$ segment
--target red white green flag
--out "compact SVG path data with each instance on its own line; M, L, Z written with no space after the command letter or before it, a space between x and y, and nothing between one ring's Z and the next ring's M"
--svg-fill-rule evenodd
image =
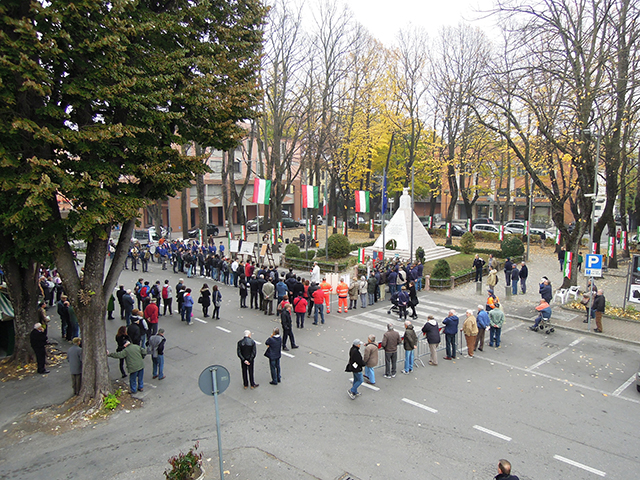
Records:
M333 228L336 229L337 229L337 217L333 217L332 224L333 222Z
M358 259L359 263L364 264L365 262L365 249L361 247L359 247L358 252Z
M277 236L276 233L276 228L272 228L270 231L270 243L271 245L275 245L277 243L276 240Z
M451 237L451 225L452 224L448 223L446 225L446 236L447 238Z
M374 220L372 219L370 219L370 232L374 232Z
M429 219L428 222L428 228L431 229L433 228L433 218L434 217L430 216L427 218Z
M323 197L323 216L326 217L328 212L328 208L326 196L326 191L325 194Z
M302 185L302 208L319 208L319 187L310 185Z
M530 231L530 224L528 220L525 220L524 225L524 230L523 234L525 235L529 235Z
M621 247L622 250L626 250L627 246L627 232L625 231L621 231L621 235L620 239Z
M243 241L246 241L247 237L247 232L246 227L247 226L243 225L241 227L241 237Z
M283 236L283 224L282 222L278 222L278 234L279 236Z
M500 230L499 237L500 241L504 241L505 229L504 225L502 225L500 226Z
M343 222L342 227L342 234L346 236L347 234L347 223L345 222Z
M317 225L313 225L312 228L312 236L314 240L317 240Z
M598 244L599 243L595 242L592 245L592 249L591 253L594 254L596 254L598 248Z
M361 191L357 190L359 191L355 191L355 206L356 212L362 213L366 213L370 211L370 192L366 191Z
M258 178L255 178L254 183L253 199L253 203L260 204L269 205L271 186L271 180L266 180Z
M608 256L611 258L615 257L614 256L614 241L615 243L614 237L609 237L608 240Z
M564 268L563 272L564 276L570 279L571 277L571 273L573 254L572 252L565 252Z
M560 245L561 239L561 232L558 231L558 232L556 240L556 245Z

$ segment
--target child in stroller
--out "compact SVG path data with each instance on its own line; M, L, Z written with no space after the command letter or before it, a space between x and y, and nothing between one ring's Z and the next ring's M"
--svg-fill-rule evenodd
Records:
M398 301L399 295L399 291L395 291L391 296L390 300L392 304L387 313L390 314L393 312L395 313L399 313L399 299Z
M549 334L555 331L551 325L549 321L552 313L551 308L547 301L541 298L539 305L535 307L539 313L537 317L533 326L529 327L532 331L540 331Z

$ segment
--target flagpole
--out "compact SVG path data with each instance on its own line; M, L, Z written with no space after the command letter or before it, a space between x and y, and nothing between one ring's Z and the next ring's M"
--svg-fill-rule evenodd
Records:
M308 216L308 206L307 204L307 208L303 209L305 210L305 231L306 229L305 236L305 261L308 262L308 237L310 229L309 221ZM301 193L302 195L302 190ZM307 196L308 198L308 193Z
M325 257L327 262L329 258L328 255L328 216L329 210L328 201L327 203L327 207L325 217ZM327 179L325 176L325 201L327 201Z
M410 257L409 259L410 263L413 263L413 255L414 247L413 243L414 239L414 224L413 220L414 204L414 165L412 165L411 174L412 174L411 181L411 210L410 215L411 229L410 252Z
M381 205L381 222L383 246L382 255L382 264L384 267L386 245L385 240L385 208L386 186L386 166L383 170L383 183Z

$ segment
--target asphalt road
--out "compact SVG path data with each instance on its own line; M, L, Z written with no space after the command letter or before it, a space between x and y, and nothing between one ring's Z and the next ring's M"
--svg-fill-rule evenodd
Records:
M161 318L160 325L166 329L165 381L151 380L151 360L147 359L143 409L115 414L107 423L61 435L36 434L13 446L0 441L0 478L41 479L93 478L160 479L169 457L199 441L205 457L206 478L218 478L217 445L213 399L201 393L196 384L200 372L211 363L225 365L231 372L231 386L219 397L226 478L250 479L263 478L319 479L446 478L490 479L496 474L497 459L508 458L520 479L634 478L639 468L637 415L640 399L632 379L640 359L640 346L559 330L549 336L529 331L527 323L507 317L500 349L486 348L472 359L461 356L455 361L440 360L439 367L417 367L411 375L399 375L386 380L378 369L376 389L361 386L362 395L353 401L346 394L352 375L344 372L352 340L373 333L380 339L390 317L385 303L339 315L335 306L323 327L306 324L304 330L293 329L300 348L282 357L282 384L272 387L263 343L279 321L254 310L240 308L236 289L222 286L223 302L220 321L201 318L199 304L194 309L196 321L189 327L175 315ZM62 401L72 393L66 364L48 375L0 385L2 401L1 424L6 425L30 408ZM418 331L430 312L441 320L452 307L462 314L484 298L427 292L420 297ZM257 390L243 390L236 344L247 327L254 332L253 338L259 342L256 372ZM173 286L179 277L151 263L150 273L142 276L151 281L170 279ZM106 322L110 344L122 321ZM121 283L132 287L137 273L125 270ZM185 278L187 286L197 291L205 280ZM117 360L110 359L111 374L119 378Z

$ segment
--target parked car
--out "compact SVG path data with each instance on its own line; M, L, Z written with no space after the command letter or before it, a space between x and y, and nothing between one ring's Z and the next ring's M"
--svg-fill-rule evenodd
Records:
M472 227L473 225L484 224L494 224L494 223L493 219L489 218L477 218L472 221Z
M524 230L524 221L518 220L511 220L513 221L509 221L504 224L505 228L505 233L518 234L523 234Z
M295 228L299 227L299 223L292 218L288 217L283 217L282 220L281 219L284 228Z
M472 227L472 231L475 232L481 232L500 233L500 228L498 225L486 224L477 224Z
M219 227L213 224L207 224L206 228L206 232L205 236L208 237L212 235L213 236L218 236L219 234ZM198 228L194 228L196 229L189 230L188 233L188 237L191 238L197 238L199 230Z
M451 224L451 235L454 236L462 236L467 230L459 225L455 224ZM443 224L438 227L440 229L445 229L446 231L446 224Z
M246 227L248 231L257 231L258 226L258 222L255 218L251 220L250 220L246 223ZM264 216L259 216L260 231L265 231L272 227L269 227L271 226L265 224L265 221Z
M139 243L143 246L150 245L156 245L160 238L155 232L155 228L152 232L150 229L142 229L140 230L134 230L131 241Z
M320 215L317 215L316 224L317 225L323 225L324 218ZM299 221L299 225L301 226L305 226L306 224L307 219L303 218Z

